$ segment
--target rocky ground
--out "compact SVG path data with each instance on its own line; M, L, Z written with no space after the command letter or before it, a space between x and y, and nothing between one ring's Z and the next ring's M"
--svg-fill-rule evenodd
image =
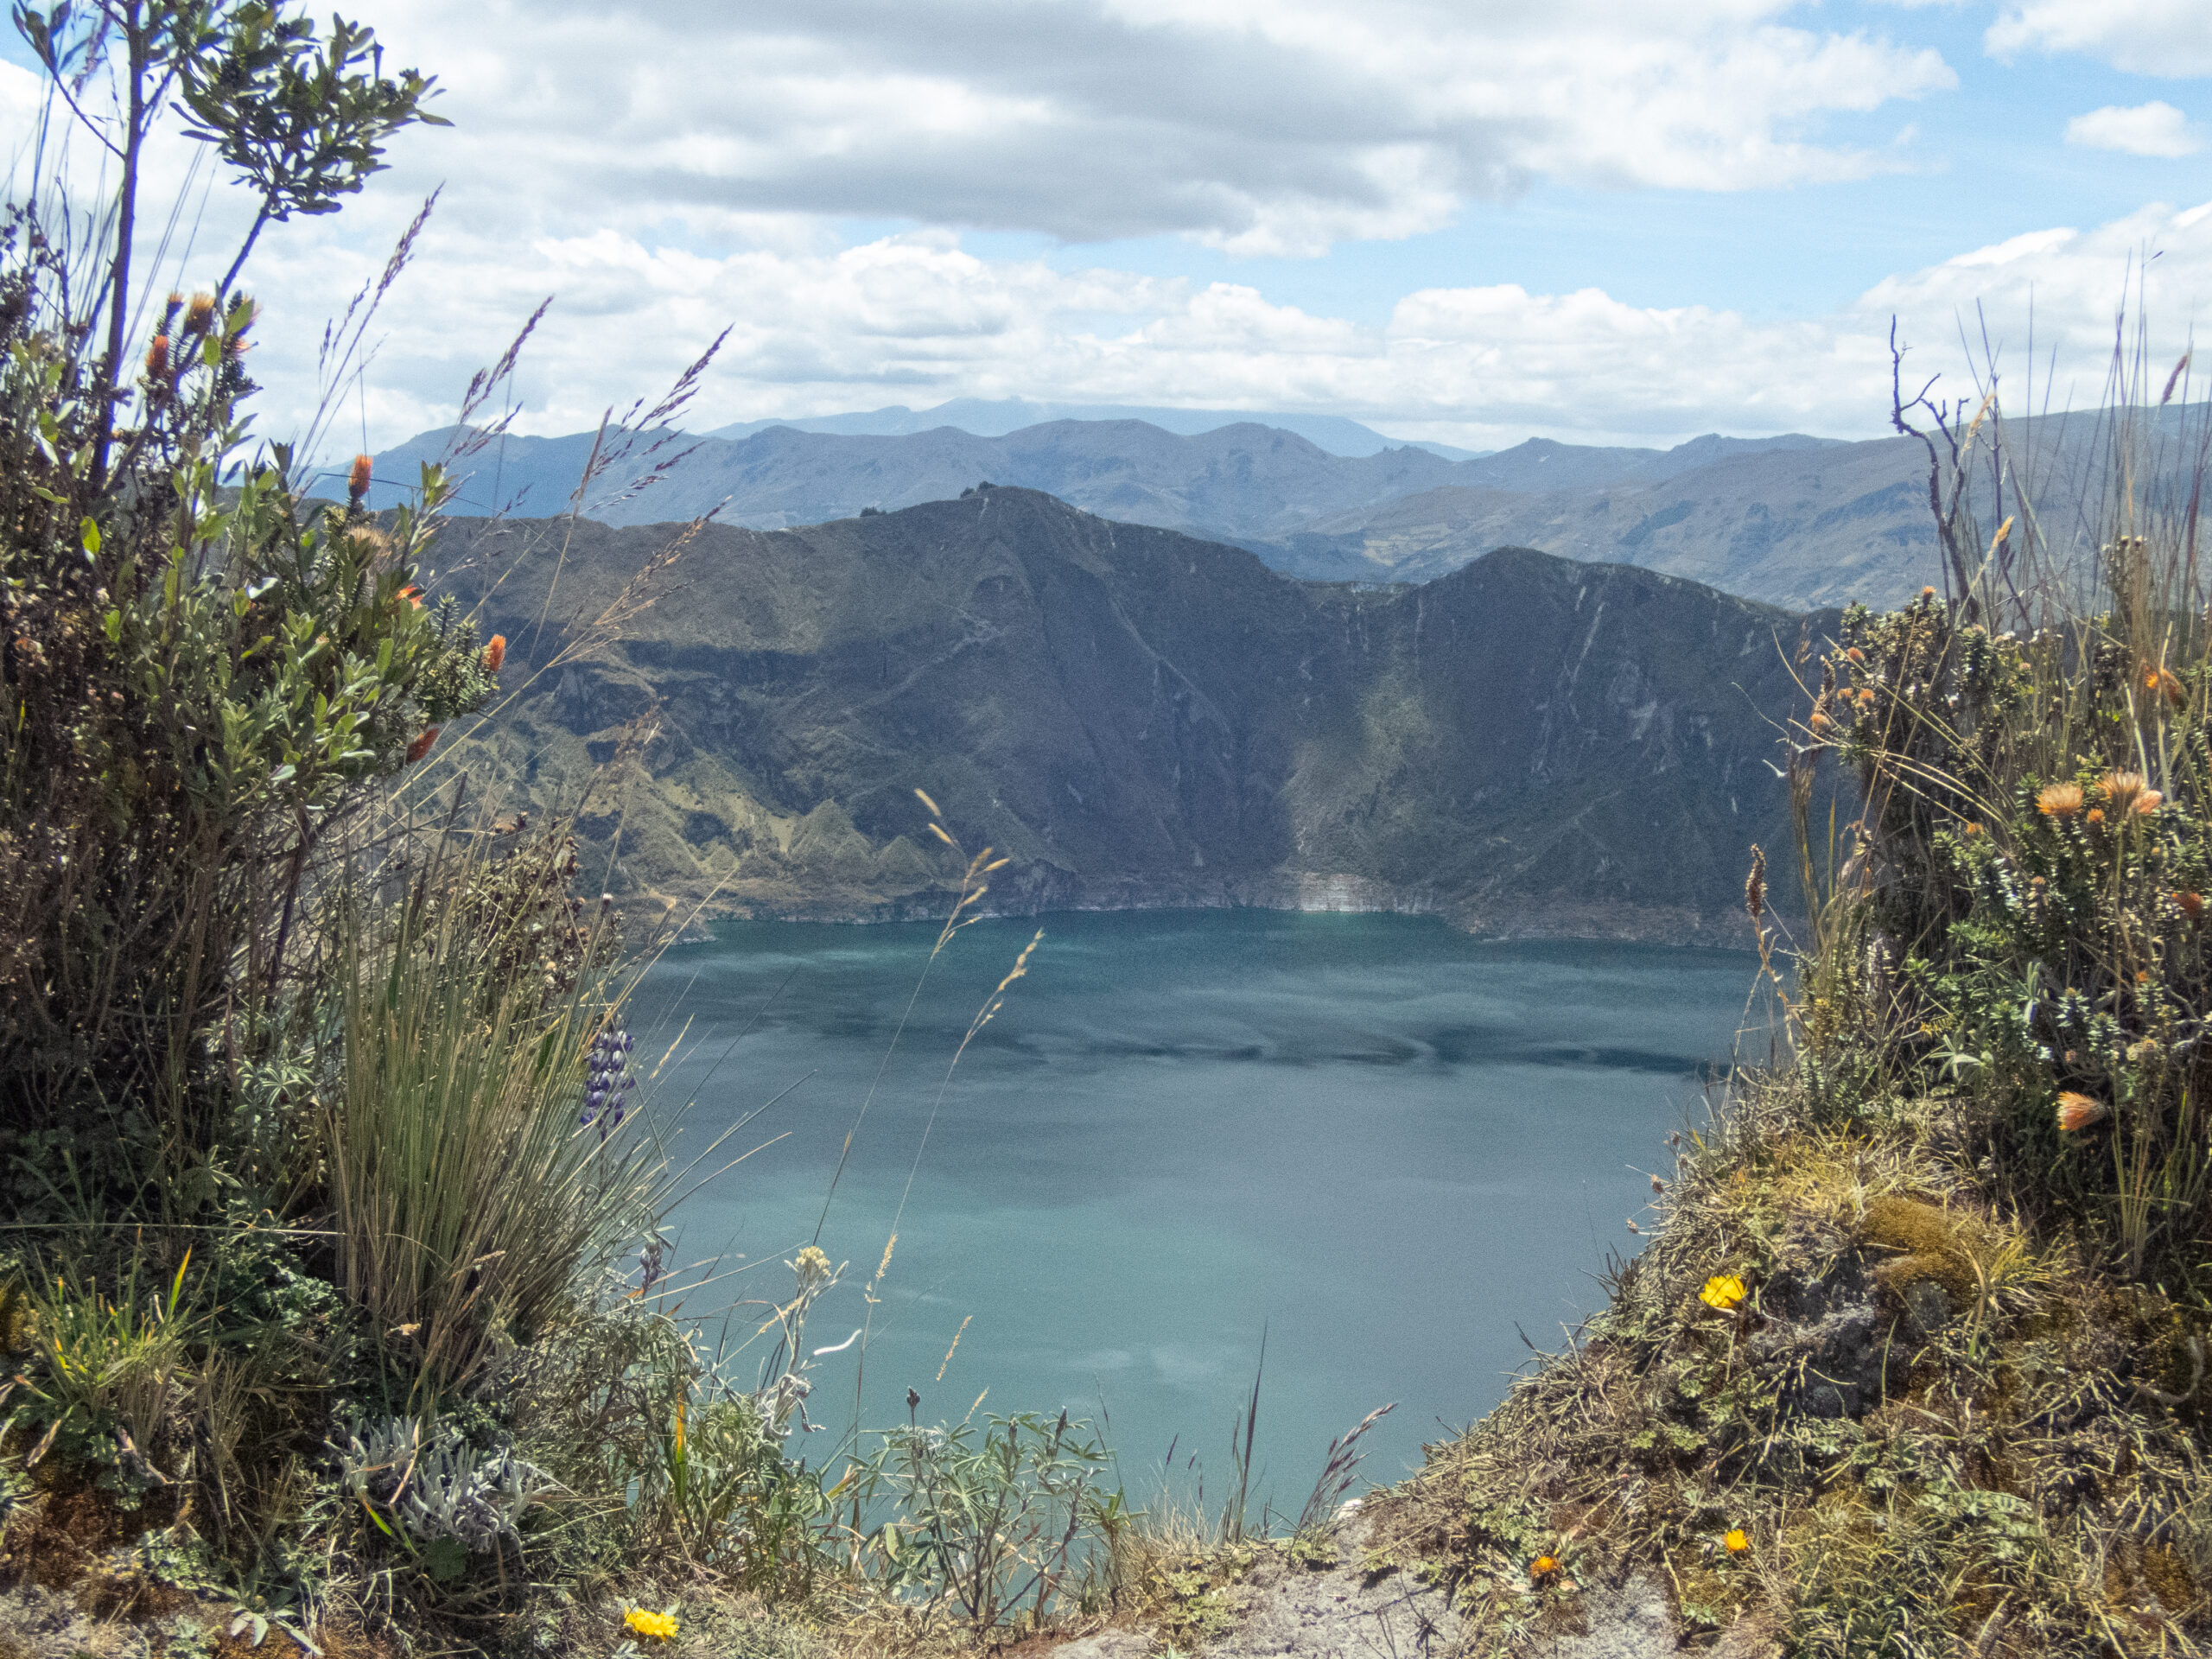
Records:
M1240 1580L1229 1603L1236 1615L1230 1627L1194 1646L1179 1645L1155 1630L1114 1630L1087 1636L1053 1649L1053 1659L1168 1659L1176 1655L1202 1656L1204 1659L1446 1659L1461 1652L1461 1622L1441 1591L1404 1572L1370 1576L1363 1565L1368 1544L1366 1522L1352 1509L1319 1554L1336 1562L1317 1568L1298 1565L1287 1552L1270 1551ZM1662 1587L1649 1579L1636 1579L1620 1586L1588 1586L1580 1600L1580 1629L1563 1628L1538 1638L1530 1659L1657 1659L1682 1650ZM1710 1659L1767 1659L1779 1649L1762 1622L1746 1618L1705 1650Z

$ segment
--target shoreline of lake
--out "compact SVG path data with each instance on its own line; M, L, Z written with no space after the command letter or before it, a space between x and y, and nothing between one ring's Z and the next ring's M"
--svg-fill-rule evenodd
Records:
M1459 934L1483 943L1624 943L1688 949L1748 951L1754 948L1751 923L1739 907L1713 917L1683 907L1612 901L1517 904L1508 912L1441 900L1432 889L1403 887L1358 875L1280 870L1267 874L1161 882L1153 878L1076 878L1001 881L970 913L995 919L1039 921L1050 916L1246 910L1296 914L1348 914L1433 917ZM845 891L767 892L748 898L733 887L714 895L684 922L680 938L689 944L706 942L716 925L748 923L869 926L942 921L950 912L957 890L936 887L884 898Z

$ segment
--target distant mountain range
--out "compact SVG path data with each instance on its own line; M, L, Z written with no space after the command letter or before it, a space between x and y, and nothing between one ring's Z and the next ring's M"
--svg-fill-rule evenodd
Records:
M1244 550L1096 517L1036 491L996 486L892 512L776 532L709 524L645 594L621 598L670 532L585 523L559 532L558 591L542 524L452 521L434 556L441 585L480 596L510 644L504 681L520 696L492 741L517 787L531 802L570 804L605 766L580 826L591 874L617 893L698 901L721 913L836 918L942 913L959 861L932 837L913 789L926 788L970 851L988 843L1014 861L993 881L999 910L1234 904L1436 912L1483 933L1742 942L1741 886L1751 843L1784 844L1787 812L1775 728L1796 695L1789 667L1805 620L1653 572L1500 549L1424 585L1376 588L1286 580ZM622 608L620 638L547 670L570 636L542 619L595 616Z
M1464 480L1465 466L1410 446L1352 458L1332 455L1296 434L1249 423L1181 436L1142 422L1066 420L988 438L947 427L905 436L846 436L774 427L742 439L690 438L690 454L669 477L642 493L624 494L620 472L595 483L583 500L588 515L617 524L684 519L721 506L723 520L754 528L785 528L950 498L982 480L1042 489L1102 515L1237 541L1289 535L1324 518ZM592 434L547 439L508 436L472 458L461 509L550 512L566 503L593 448ZM378 480L411 483L419 461L437 457L458 434L450 429L425 434L376 460Z
M1749 441L1707 435L1669 450L1578 447L1535 439L1497 454L1457 461L1409 446L1353 458L1332 454L1295 434L1250 422L1182 436L1143 422L1063 420L991 438L947 428L903 436L856 436L772 427L742 438L688 438L688 456L658 483L633 493L620 473L596 480L582 499L585 515L616 525L684 519L719 509L721 521L756 528L791 528L950 498L982 481L1043 490L1104 518L1162 527L1246 547L1286 574L1332 580L1421 581L1483 551L1449 533L1464 522L1479 535L1502 507L1519 512L1536 534L1494 537L1544 548L1558 531L1541 514L1548 503L1572 529L1601 497L1652 491L1730 461L1779 461L1865 448L1796 435ZM507 435L467 460L457 509L462 512L543 514L565 505L593 449L592 434L551 438ZM423 461L445 454L459 432L446 429L423 434L376 458L374 505L396 505ZM1756 596L1799 600L1792 573L1726 566L1700 575ZM1675 537L1649 547L1578 544L1571 551L1666 567ZM1731 502L1739 517L1763 507L1757 472L1736 483ZM1390 515L1417 499L1443 517L1403 531ZM1910 456L1896 450L1890 480L1910 475Z
M874 410L790 420L761 420L712 429L705 435L736 441L780 425L804 432L843 435L908 435L950 427L979 436L1003 436L1031 426L1062 421L1140 421L1178 435L1197 435L1229 425L1257 423L1294 433L1332 455L1357 458L1409 443L1449 460L1471 459L1486 453L1422 441L1391 439L1360 423L1342 416L1110 404L1084 404L1015 399L959 398L919 411L899 404Z
M1494 454L1456 461L1411 445L1342 456L1284 429L1249 421L1184 435L1145 421L1060 419L991 436L944 426L903 435L860 435L772 426L745 436L682 439L684 457L666 477L640 492L620 471L595 481L582 499L584 514L614 525L685 519L714 512L721 522L766 530L817 524L952 498L982 482L1041 490L1108 519L1174 530L1251 550L1280 573L1323 581L1421 582L1450 572L1491 547L1518 544L1569 557L1637 564L1790 608L1898 601L1937 577L1924 448L1909 436L1850 443L1795 435L1747 440L1707 435L1667 450L1573 446L1536 439ZM542 514L561 510L575 491L594 438L504 437L467 461L459 511ZM2106 426L2094 413L2015 423L2023 454L2039 454L2039 509L2045 531L2082 519L2080 503L2094 496ZM444 454L456 433L430 431L377 458L375 505L394 504L423 461ZM2151 481L2170 490L2188 469L2178 454ZM2161 430L2180 431L2183 410L2159 410Z

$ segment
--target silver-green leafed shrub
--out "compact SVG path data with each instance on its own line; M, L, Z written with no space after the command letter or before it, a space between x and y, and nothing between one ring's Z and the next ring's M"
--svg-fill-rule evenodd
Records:
M488 1554L505 1543L520 1543L519 1519L529 1508L561 1490L547 1474L506 1446L481 1452L450 1428L435 1427L427 1433L419 1419L392 1416L346 1424L336 1443L344 1490L420 1546L451 1542L473 1554Z

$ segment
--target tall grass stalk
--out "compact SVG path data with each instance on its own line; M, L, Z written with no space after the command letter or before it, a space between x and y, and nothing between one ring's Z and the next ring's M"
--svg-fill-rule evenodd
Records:
M1233 1494L1225 1503L1217 1529L1220 1541L1225 1547L1243 1543L1249 1535L1248 1517L1249 1491L1253 1469L1258 1408L1268 1336L1265 1326L1251 1389L1243 1410L1232 1422L1230 1455L1237 1482Z
M918 1000L931 969L957 932L983 918L980 906L990 889L985 878L1011 861L987 846L967 861L957 893L891 1037L868 1090L843 1141L810 1243L817 1243L851 1151ZM930 814L929 830L956 854L965 854L960 842L944 826L941 812L932 798L918 787L913 792ZM1001 984L1001 992L1017 973Z

